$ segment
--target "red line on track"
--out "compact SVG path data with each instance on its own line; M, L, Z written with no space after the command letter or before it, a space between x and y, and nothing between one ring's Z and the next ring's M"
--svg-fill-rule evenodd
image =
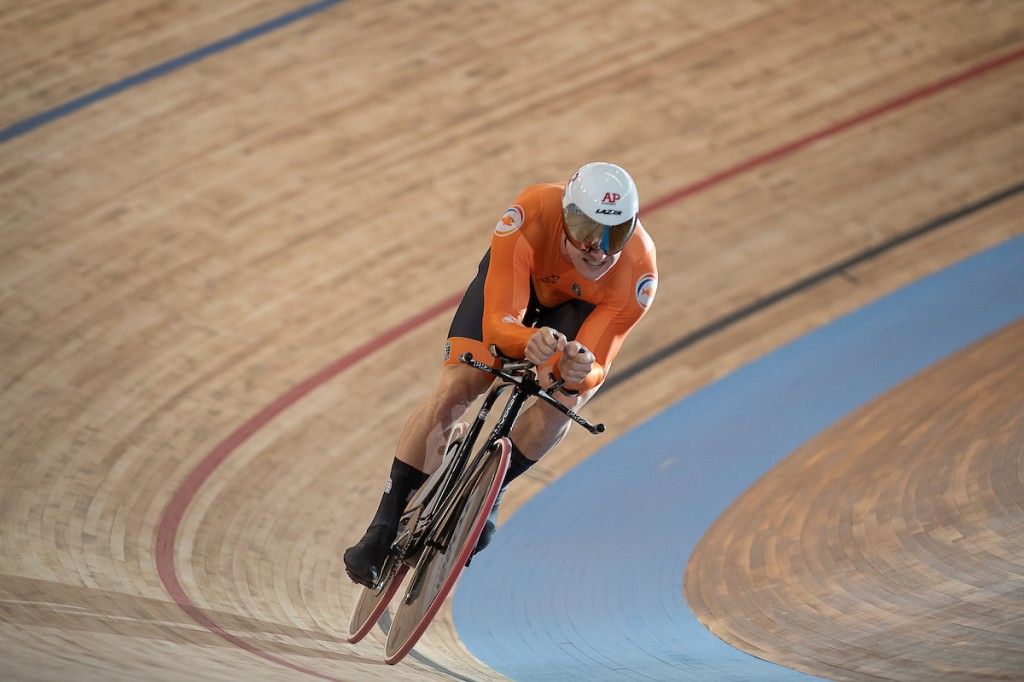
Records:
M932 95L1024 58L1023 48L926 86L786 144L712 175L656 200L646 206L646 211L654 211L743 173L788 155L811 144Z
M461 294L446 300L378 336L311 376L271 403L215 447L184 480L163 512L157 531L156 560L159 577L173 600L195 621L223 639L257 656L297 671L335 682L342 682L340 679L297 665L268 653L229 633L215 623L196 606L182 586L175 571L174 546L178 530L187 508L202 485L233 451L280 413L319 386L384 346L417 328L458 304Z
M191 618L217 636L255 655L293 670L336 682L343 682L337 678L299 666L261 650L218 626L195 605L180 583L175 569L174 550L177 533L187 508L205 482L231 453L279 414L321 385L382 348L456 306L461 299L460 292L412 318L386 331L308 378L278 398L231 434L200 461L178 488L163 513L158 526L155 558L159 575L170 596ZM943 79L716 173L647 204L643 213L650 213L753 169L789 155L817 141L831 136L1024 58L1024 47Z

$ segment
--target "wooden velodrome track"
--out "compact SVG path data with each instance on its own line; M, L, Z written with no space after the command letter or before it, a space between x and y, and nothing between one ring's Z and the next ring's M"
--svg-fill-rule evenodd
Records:
M450 313L506 205L528 183L563 180L586 160L613 160L631 170L640 188L645 223L659 246L659 298L616 362L619 377L589 412L619 433L751 359L896 289L1024 231L1024 2L983 2L591 2L441 3L350 0L269 25L308 1L46 0L0 5L0 342L0 428L0 678L14 680L499 679L461 646L448 612L442 612L411 658L393 669L380 663L381 632L354 646L341 642L354 592L344 577L340 552L361 534L377 501L398 428L434 380ZM711 534L693 560L686 596L717 635L760 656L836 679L926 679L890 646L935 660L962 654L940 679L1024 678L1022 331L1019 325L901 386L888 405L873 405L824 433L720 522L756 537L760 513L778 519L779 534L809 534L820 561L746 570L720 534ZM965 428L926 453L951 488L981 491L968 507L936 503L968 542L935 542L930 561L904 573L923 583L920 601L884 603L869 591L886 580L870 552L855 561L862 580L831 582L845 608L825 628L756 595L813 593L829 583L827 527L846 518L837 506L787 510L786 486L796 479L813 486L823 459L864 484L849 496L901 523L854 528L881 554L928 527L933 509L884 492L929 482L924 462L879 469L870 460L872 443L905 443L908 432L927 433L949 414ZM502 518L601 445L600 440L577 432L509 492ZM982 578L997 586L1005 622L987 601L958 629L943 628L950 600L977 596ZM942 464L967 447L977 456Z

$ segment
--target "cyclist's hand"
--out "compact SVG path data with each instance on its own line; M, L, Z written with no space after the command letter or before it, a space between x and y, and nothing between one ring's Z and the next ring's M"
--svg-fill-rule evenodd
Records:
M584 381L593 368L595 357L590 351L577 341L566 342L563 354L558 363L559 371L567 386L578 385Z
M525 353L526 359L535 365L540 366L549 359L557 352L565 349L567 341L565 336L550 327L542 327L530 338L526 346Z

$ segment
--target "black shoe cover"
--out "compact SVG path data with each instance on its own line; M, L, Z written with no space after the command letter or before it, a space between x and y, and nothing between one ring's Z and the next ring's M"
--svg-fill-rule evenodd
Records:
M385 525L379 524L370 526L361 540L355 545L347 549L344 554L344 561L348 575L356 583L372 588L378 578L380 570L398 532Z

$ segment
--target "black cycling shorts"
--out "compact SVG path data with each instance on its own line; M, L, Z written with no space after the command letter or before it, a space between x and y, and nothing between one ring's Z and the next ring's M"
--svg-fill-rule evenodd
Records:
M483 344L482 320L484 309L484 286L489 265L490 255L489 249L480 262L477 275L468 287L451 323L445 355L446 363L456 363L458 353L468 349L481 361L488 361L479 355ZM595 304L580 300L573 300L551 307L541 305L537 298L531 281L531 297L522 323L529 327L550 327L557 330L570 340L574 340L587 317L595 309ZM460 339L478 343L460 343Z

